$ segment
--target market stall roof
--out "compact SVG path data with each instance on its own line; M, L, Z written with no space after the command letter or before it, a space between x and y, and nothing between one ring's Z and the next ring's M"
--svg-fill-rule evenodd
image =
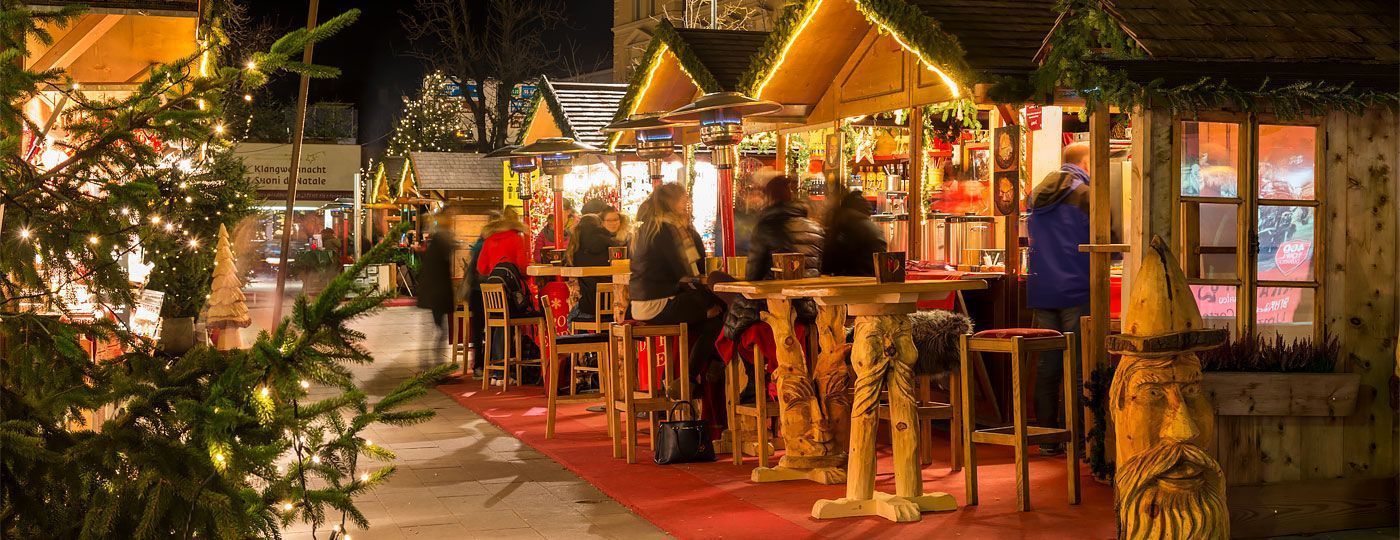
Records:
M816 104L832 84L840 83L838 76L853 57L870 56L877 47L860 47L872 41L867 35L878 31L906 54L911 54L954 93L1000 75L1027 76L1035 67L1035 55L1056 19L1053 0L801 0L791 3L746 75L739 90L761 98L789 103Z
M129 86L144 80L152 65L169 64L193 54L198 50L199 2L192 0L82 2L65 0L33 0L20 3L37 10L53 10L75 5L85 5L83 13L64 24L46 23L42 25L54 37L49 44L31 37L26 43L25 68L36 71L61 69L76 81L88 85Z
M374 181L369 204L392 204L399 195L397 189L401 186L405 173L406 159L402 157L386 157L376 168Z
M409 157L409 170L406 176L414 183L419 191L488 191L499 192L502 188L502 158L489 158L479 153L443 152L410 152Z
M1103 60L1104 64L1119 69L1138 82L1160 81L1168 85L1191 84L1205 77L1228 81L1236 87L1255 88L1267 82L1277 86L1313 81L1353 85L1358 88L1394 92L1400 84L1400 3L1362 0L1298 1L1292 0L1173 0L1167 3L1151 0L1103 0L1102 8L1143 53L1143 58ZM1048 54L1048 47L1039 54Z
M520 131L519 144L527 144L546 137L569 137L591 145L600 146L605 145L606 135L598 131L612 121L627 90L626 84L557 82L541 76L532 109L525 122L526 128Z
M659 22L641 63L636 67L626 92L612 121L621 121L635 114L667 112L688 103L703 93L737 90L742 78L755 54L767 40L768 32L677 28L666 19ZM617 133L608 139L609 150L614 149L623 138L623 133Z

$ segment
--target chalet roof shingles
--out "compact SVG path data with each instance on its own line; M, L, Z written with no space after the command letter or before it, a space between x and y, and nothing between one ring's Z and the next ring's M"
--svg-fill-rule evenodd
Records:
M444 152L410 152L409 159L419 192L436 191L489 191L503 189L501 158L488 158L478 153Z
M689 47L697 59L711 74L722 90L728 91L737 90L740 79L749 67L753 57L763 46L768 37L768 32L756 31L722 30L687 28L676 28L675 32Z
M1046 36L1054 26L1058 13L1054 10L1055 0L905 0L911 5L918 8L941 25L942 30L955 36L964 51L967 62L974 70L988 74L1024 74L1036 69L1035 57Z
M555 104L564 116L556 121L568 123L567 129L560 129L567 134L571 133L578 141L595 146L602 146L606 144L606 135L599 131L612 121L627 90L626 84L558 82L542 79L549 88L542 98L556 100Z
M1395 64L1400 60L1400 3L1391 0L1102 0L1104 7L1141 46L1153 60L1233 61L1243 62L1337 62L1371 64Z

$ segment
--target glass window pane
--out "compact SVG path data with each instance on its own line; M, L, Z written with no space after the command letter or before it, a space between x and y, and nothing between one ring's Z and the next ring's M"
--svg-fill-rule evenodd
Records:
M1261 287L1257 290L1256 319L1256 334L1268 340L1277 334L1283 336L1286 342L1301 338L1312 338L1314 334L1314 311L1315 291L1309 288Z
M1211 285L1190 285L1204 321L1208 327L1228 329L1233 336L1236 330L1236 315L1238 311L1237 286Z
M1280 206L1259 206L1257 232L1259 240L1259 250L1256 269L1259 280L1309 281L1313 279L1313 261L1315 225L1315 209L1310 207Z
M1188 260L1187 276L1193 278L1237 278L1238 234L1238 204L1201 203L1187 205L1186 210L1197 214L1194 218L1198 224L1196 249L1199 256L1194 265Z
M1230 123L1186 121L1182 123L1183 131L1181 154L1181 196L1237 197L1239 193L1238 187L1239 141L1240 125Z
M1317 135L1315 126L1293 126L1261 125L1259 129L1258 150L1258 196L1263 199L1308 200L1315 199Z

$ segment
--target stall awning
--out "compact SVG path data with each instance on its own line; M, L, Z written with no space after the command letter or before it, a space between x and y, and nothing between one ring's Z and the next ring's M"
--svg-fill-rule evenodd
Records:
M442 191L488 191L499 193L502 188L501 158L484 158L484 154L451 152L410 152L408 160L409 165L408 177L419 192Z
M534 105L525 122L526 129L521 130L519 144L528 144L541 138L558 136L567 137L595 146L605 145L606 135L598 131L611 122L627 90L626 84L557 82L541 76Z
M26 44L25 68L35 71L62 69L66 75L85 85L118 87L139 83L145 79L153 65L170 64L198 52L197 36L199 21L198 1L191 0L83 2L58 0L39 0L20 3L35 10L57 9L80 4L85 6L84 12L63 24L43 23L42 27L54 37L48 42L30 38Z

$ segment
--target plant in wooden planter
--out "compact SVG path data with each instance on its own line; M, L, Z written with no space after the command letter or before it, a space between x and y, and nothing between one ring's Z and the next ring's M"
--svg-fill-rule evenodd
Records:
M1359 373L1334 373L1341 346L1336 337L1328 334L1319 341L1300 339L1288 342L1282 336L1246 338L1237 338L1226 346L1202 355L1203 368L1206 373L1204 390L1213 398L1218 416L1347 416L1354 410L1360 379Z

